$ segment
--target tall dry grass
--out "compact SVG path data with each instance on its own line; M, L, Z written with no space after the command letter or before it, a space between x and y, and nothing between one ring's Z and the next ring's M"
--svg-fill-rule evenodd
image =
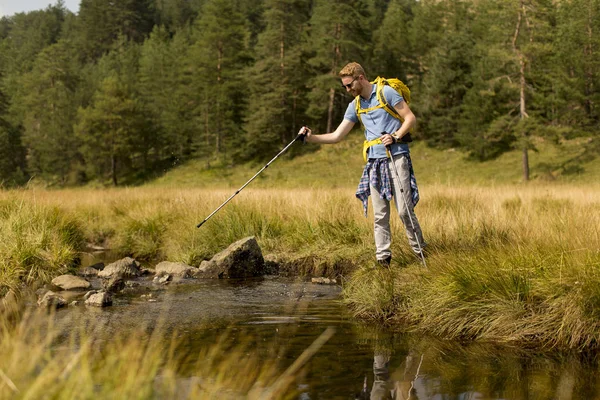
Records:
M355 271L344 280L344 299L359 317L406 324L414 329L446 337L541 343L551 346L584 347L596 346L598 341L600 306L600 187L534 184L482 188L435 185L422 187L422 200L416 209L431 252L426 270L420 267L407 245L403 228L396 217L392 220L394 258L391 270L373 270L372 218L365 218L353 189L315 190L259 190L247 189L199 229L195 226L232 194L229 190L126 189L1 192L0 197L3 207L18 211L0 214L1 226L28 226L35 209L45 218L35 226L53 226L48 237L84 237L85 241L107 246L121 254L143 259L165 259L197 265L242 236L256 235L264 252L282 257L313 257L314 262L332 265L341 261L353 265ZM55 254L49 264L17 264L0 252L1 284L28 276L31 269L57 271L77 257L71 250L65 252L29 235L28 247L43 248L37 254ZM15 244L19 235L12 235L3 245ZM61 224L47 221L65 221L65 235Z
M0 399L38 399L45 398L68 399L248 399L285 399L298 397L293 384L300 370L315 352L308 349L296 362L298 367L281 373L281 366L276 358L266 358L254 351L252 338L241 338L233 344L229 343L225 335L216 343L207 345L193 354L178 341L176 332L170 335L159 325L151 329L137 329L113 333L93 315L80 317L88 320L74 329L57 326L55 316L44 313L16 312L9 316L0 313ZM330 336L325 334L315 340L318 349ZM284 354L286 349L280 348L279 353Z

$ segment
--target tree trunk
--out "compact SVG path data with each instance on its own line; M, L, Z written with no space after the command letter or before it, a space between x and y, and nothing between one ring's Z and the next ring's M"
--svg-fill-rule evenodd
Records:
M205 129L206 147L206 151L208 152L209 151L210 147L209 126L208 105L207 105L205 109L204 117L205 121L204 120ZM210 170L210 158L208 153L206 155L206 168ZM208 101L206 98L206 104L208 104Z
M524 181L528 181L530 176L529 166L528 151L526 145L523 149L522 162L523 160L523 177Z
M525 91L526 87L525 68L526 64L524 55L517 46L517 41L519 37L522 20L526 11L524 1L520 0L520 8L516 27L512 42L513 49L518 58L519 62L520 107L519 118L522 120L529 117L526 111L526 102ZM524 137L523 138L523 159L522 157L523 165L523 177L524 181L529 181L529 169L528 146ZM525 136L524 132L522 136Z
M338 62L341 57L341 52L339 42L341 35L341 24L337 23L335 30L335 35L336 43L334 49L334 56L332 68L332 75L337 77ZM335 89L331 88L329 92L329 104L328 109L327 128L327 132L332 132L333 128L333 117L335 101Z
M593 106L592 97L594 93L594 81L593 57L593 9L592 11L593 2L590 0L588 3L588 18L587 25L588 43L584 47L584 53L587 58L585 92L585 107L588 118L591 118L594 111Z
M113 184L115 187L118 186L117 173L117 163L116 156L113 154L111 158L111 173Z
M223 54L222 46L221 43L218 47L217 80L217 86L218 88L216 106L216 116L215 120L217 125L216 130L216 154L220 154L222 146L221 129L220 101L222 80L221 73Z
M285 43L284 39L285 35L284 23L282 21L280 24L280 73L281 83L284 84L285 68ZM280 116L281 120L280 122L281 124L280 140L283 146L286 142L286 131L285 127L286 115L285 111L283 111ZM286 109L285 105L286 103L285 99L286 91L282 91L281 96L280 103L282 107L282 110Z

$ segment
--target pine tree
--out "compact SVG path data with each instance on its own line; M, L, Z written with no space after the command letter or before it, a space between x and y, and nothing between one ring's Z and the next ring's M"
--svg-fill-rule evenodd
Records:
M309 2L305 0L267 0L265 4L265 16L266 29L259 35L256 50L256 63L248 70L250 95L245 127L247 135L247 145L244 151L245 156L265 158L295 137L301 123L304 108L303 99L304 95L303 84L306 79L306 69L303 64L301 41L309 18Z
M25 154L24 149L21 143L20 131L14 127L7 119L9 107L8 101L0 87L0 187L7 186L12 186L24 183L25 177Z
M514 0L492 1L479 2L480 28L479 50L482 58L478 67L480 79L474 89L482 93L491 94L483 102L478 100L476 93L468 97L467 107L470 112L463 117L468 120L465 125L474 128L470 133L463 129L463 143L472 142L477 149L483 149L485 154L495 156L508 149L516 147L522 150L523 180L529 180L529 150L535 149L531 140L531 136L546 136L553 133L547 127L548 114L547 89L552 79L548 71L552 69L550 58L552 38L550 26L552 19L552 2L548 0ZM486 108L493 118L487 120L485 113ZM494 143L499 146L493 148Z
M138 102L130 96L127 89L115 75L104 79L94 97L93 103L90 107L78 109L78 121L75 127L75 133L82 144L81 151L86 163L90 177L102 180L109 178L115 187L119 184L121 177L127 177L127 173L131 171L133 159L139 146L140 135L146 128L146 120Z
M0 67L3 72L3 82L6 96L12 98L19 90L19 77L31 70L39 53L47 47L58 42L62 35L63 25L67 12L62 3L58 2L55 6L49 6L44 10L34 11L26 13L17 13L9 18L3 17L3 38L0 42Z
M191 93L186 90L190 83L186 74L184 61L189 47L189 37L186 30L180 30L172 40L165 27L156 27L150 37L144 44L141 50L139 76L139 87L141 99L147 109L147 114L150 115L158 134L157 143L157 149L161 159L169 158L174 162L189 155L191 151L191 143L195 129L193 122L193 110L190 106Z
M82 59L89 61L95 61L112 49L115 41L121 36L138 43L142 42L152 30L154 24L151 0L122 0L118 1L104 0L81 0L78 18L77 36Z
M339 70L350 61L363 62L367 61L368 48L371 42L368 23L371 19L367 5L363 0L342 1L316 0L310 22L311 28L308 49L313 55L309 61L312 71L316 76L309 81L311 91L308 96L310 103L307 114L316 121L326 121L321 128L329 132L333 130L334 119L345 110L348 100L341 88L338 76Z
M194 139L203 153L222 156L235 146L241 136L242 117L245 110L246 88L244 72L250 61L248 51L248 32L243 15L238 11L234 0L209 0L202 9L201 17L197 20L194 27L196 40L191 50L188 60L193 86L198 96L196 101L198 118L197 122L204 140Z
M416 50L412 40L411 30L414 17L413 10L418 4L416 0L392 0L382 19L374 22L377 28L373 36L374 48L370 69L376 70L379 75L387 77L398 77L411 87L416 80L420 72Z
M442 24L440 28L445 33L439 40L435 49L426 55L427 70L423 77L423 82L420 90L414 101L414 108L419 117L419 128L432 145L449 147L457 145L455 135L458 130L463 100L468 90L472 85L472 64L474 56L473 50L475 42L472 29L473 14L470 10L470 3L462 0L451 0L443 2L422 4L422 7L432 7L436 9L429 12L437 14Z
M197 10L194 10L193 6L189 0L154 0L153 7L155 10L155 23L154 27L161 26L171 33L173 33L184 27L196 18L197 14Z
M38 56L34 64L32 71L24 75L20 81L22 89L17 100L24 128L23 141L28 150L28 167L31 172L55 183L66 184L76 158L76 150L78 146L74 143L72 126L77 106L73 99L78 83L78 77L68 43L61 41L43 50Z
M557 97L561 102L556 106L562 110L557 112L563 124L599 130L600 126L600 59L598 52L600 45L600 0L571 0L562 2L558 8L558 27L555 63L561 67L560 74L555 81Z

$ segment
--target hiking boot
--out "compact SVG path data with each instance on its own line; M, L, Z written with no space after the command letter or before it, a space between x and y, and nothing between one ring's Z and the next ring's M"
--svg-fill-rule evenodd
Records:
M390 266L391 262L391 256L386 257L388 258L382 259L378 259L377 262L381 267L386 267L386 268Z

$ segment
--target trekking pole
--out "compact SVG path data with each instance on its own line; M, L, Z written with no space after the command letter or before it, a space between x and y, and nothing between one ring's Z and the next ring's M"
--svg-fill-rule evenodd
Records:
M295 139L286 146L251 178L223 203L209 215L200 223L196 226L199 228L230 201L240 192L251 182L274 161L283 153L297 141L300 140L304 142L306 135L304 134L298 134Z
M404 195L404 190L401 183L399 174L396 167L393 155L392 155L389 144L386 148L388 154L391 160L392 168L396 177L400 191L401 196L404 202L405 207L409 217L412 229L416 239L422 261L425 268L427 267L424 254L412 217L408 204Z

